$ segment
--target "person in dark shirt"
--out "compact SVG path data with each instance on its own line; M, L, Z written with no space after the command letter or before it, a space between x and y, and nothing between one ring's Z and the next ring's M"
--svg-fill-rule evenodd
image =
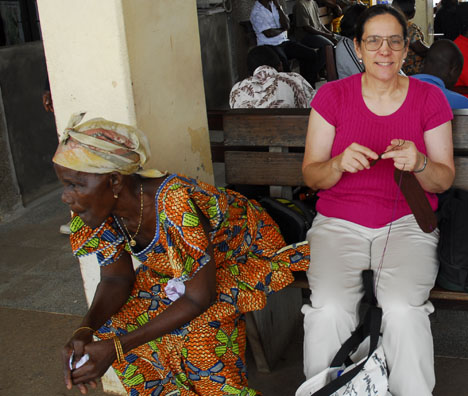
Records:
M457 16L458 0L441 0L440 6L435 16L434 21L434 29L435 33L442 33L445 39L455 40L460 33L460 26L459 19Z

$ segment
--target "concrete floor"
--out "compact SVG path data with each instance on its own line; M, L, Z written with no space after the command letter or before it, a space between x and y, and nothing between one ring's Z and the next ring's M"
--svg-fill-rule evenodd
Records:
M0 396L80 395L77 390L67 391L64 385L59 352L68 337L76 327L86 310L86 305L78 263L71 254L68 238L58 232L59 226L67 221L68 210L60 201L60 191L56 191L35 202L9 219L7 223L0 224L0 274L2 281L0 285ZM437 310L431 318L435 340L437 385L434 396L468 396L468 316L466 312ZM270 374L262 374L257 372L249 350L248 355L250 385L259 390L266 396L292 396L303 380L302 369L302 331L299 327L295 336L291 339L283 356ZM105 395L101 387L91 391L90 395Z

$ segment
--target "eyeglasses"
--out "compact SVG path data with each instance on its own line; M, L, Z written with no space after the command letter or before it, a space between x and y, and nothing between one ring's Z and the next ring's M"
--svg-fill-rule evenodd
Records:
M403 37L399 35L395 35L384 37L376 35L372 35L367 37L368 38L361 40L365 43L365 48L370 51L376 51L381 48L384 40L386 40L388 45L391 49L395 51L399 51L403 49L406 45L406 41Z

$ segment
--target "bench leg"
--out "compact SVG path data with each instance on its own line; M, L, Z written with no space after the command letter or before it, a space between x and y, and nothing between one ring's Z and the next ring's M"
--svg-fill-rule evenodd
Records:
M245 314L246 322L247 339L254 357L255 363L259 372L269 374L286 349L297 326L302 326L303 317L300 311L302 304L302 296L301 289L288 287L268 297L267 307L260 311L249 312Z
M252 353L254 358L256 367L258 372L263 373L270 373L271 371L265 356L265 353L261 341L261 337L258 331L255 318L253 312L247 312L245 316L246 324L247 339Z

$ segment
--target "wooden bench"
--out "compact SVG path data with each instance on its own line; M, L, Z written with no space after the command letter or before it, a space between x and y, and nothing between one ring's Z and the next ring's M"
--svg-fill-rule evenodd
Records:
M284 195L284 188L303 185L301 168L310 109L240 109L223 111L209 114L209 126L224 130L224 145L216 150L223 150L227 185L260 185L272 187L269 192L275 196ZM456 171L455 187L468 189L468 110L454 110L453 135ZM468 293L453 292L436 287L431 291L430 300L439 308L468 310ZM262 346L258 344L258 335L253 327L253 318L248 316L248 333L250 345L254 344L256 362L258 370L267 372L275 360L262 356ZM296 279L291 288L309 289L305 273L296 273Z
M330 31L331 29L331 24L334 18L333 13L331 9L325 6L323 6L318 8L320 21L321 21L324 26L330 27Z

